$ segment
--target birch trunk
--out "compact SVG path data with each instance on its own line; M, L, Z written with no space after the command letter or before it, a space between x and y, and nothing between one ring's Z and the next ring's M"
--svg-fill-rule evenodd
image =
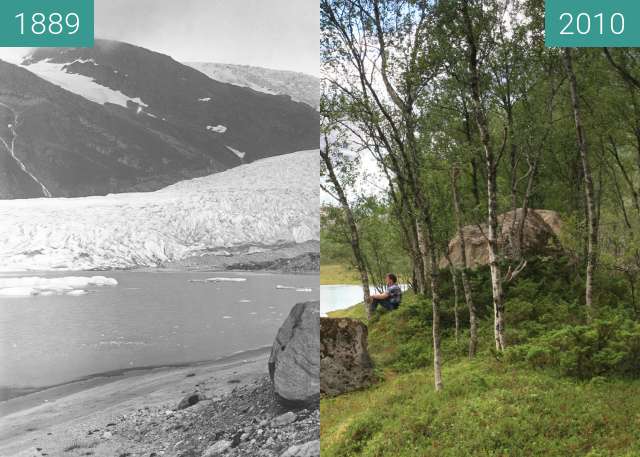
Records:
M576 75L573 68L571 48L565 48L562 53L563 63L569 80L569 84L572 107L576 129L576 133L583 173L585 198L588 227L587 252L586 282L585 287L585 300L588 316L592 315L593 278L597 261L598 241L598 217L596 209L595 193L588 152L588 146L581 115L580 101Z
M497 239L498 233L497 202L497 164L491 141L487 119L482 104L481 96L479 67L477 55L478 51L472 21L469 14L467 1L464 1L462 10L465 22L467 43L469 47L470 88L473 102L476 120L484 153L484 157L486 169L486 176L488 207L488 244L494 314L494 333L495 343L497 351L503 351L506 346L502 276L498 260L498 244Z
M439 286L437 258L434 241L432 223L429 214L425 223L426 229L427 239L429 246L430 282L432 301L432 332L434 355L433 361L434 365L434 382L436 391L442 391L443 385L441 368L442 362L441 346L440 327L440 316L439 312L440 306Z
M470 330L469 355L470 359L476 355L478 342L477 327L477 319L475 306L472 295L471 287L467 275L468 263L466 253L466 245L462 220L462 213L457 186L457 178L459 170L455 169L452 172L452 191L455 219L458 236L460 240L460 244L462 261L462 266L460 273L466 304L469 312Z
M329 177L334 189L339 202L345 214L350 233L350 242L356 265L359 272L363 291L363 297L367 321L371 318L370 292L369 279L363 254L360 246L359 233L356 222L342 186L336 174L329 154L327 145L324 150L320 150L321 157L325 163Z

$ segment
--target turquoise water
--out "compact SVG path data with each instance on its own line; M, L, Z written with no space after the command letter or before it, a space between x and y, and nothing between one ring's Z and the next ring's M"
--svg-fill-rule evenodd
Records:
M84 376L122 369L211 360L242 351L272 344L275 334L295 303L318 299L318 276L247 273L208 273L153 271L111 271L107 272L68 272L21 275L54 277L103 275L118 280L118 286L92 287L87 295L75 296L61 295L18 298L0 298L0 387L42 387L70 381ZM223 282L215 283L193 282L211 277L247 278L245 282ZM311 292L277 288L277 285L311 289Z
M359 303L363 302L363 288L359 285L322 285L320 288L320 307L321 315L325 315L329 312L348 308ZM408 290L408 285L404 284L399 284L403 291ZM370 287L371 294L379 292L373 287Z

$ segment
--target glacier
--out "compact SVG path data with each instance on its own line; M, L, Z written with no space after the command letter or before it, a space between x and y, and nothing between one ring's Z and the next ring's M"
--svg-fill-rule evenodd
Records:
M154 192L115 194L94 197L0 200L0 271L101 270L159 266L165 263L210 253L241 252L319 240L319 191L318 187L319 163L316 150L293 153L264 159L212 175L180 182Z

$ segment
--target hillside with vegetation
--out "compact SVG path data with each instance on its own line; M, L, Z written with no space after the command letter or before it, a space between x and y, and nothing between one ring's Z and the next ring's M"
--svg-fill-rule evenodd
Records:
M640 327L638 301L640 260L640 54L636 49L553 49L544 46L544 4L541 0L433 2L390 0L322 0L322 186L328 202L321 212L322 282L339 283L342 276L363 284L363 303L369 298L369 285L383 290L385 273L394 272L410 287L399 310L381 314L362 304L330 316L360 319L369 326L369 348L379 380L370 388L322 400L321 449L326 456L640 456ZM374 160L378 174L364 177L363 162Z

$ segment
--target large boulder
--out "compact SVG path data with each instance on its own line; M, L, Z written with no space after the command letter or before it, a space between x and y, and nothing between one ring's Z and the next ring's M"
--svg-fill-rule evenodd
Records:
M374 380L373 364L369 355L367 342L368 332L367 326L357 320L345 318L324 318L320 318L320 391L322 395L337 395L370 386Z
M523 233L523 253L547 253L558 248L558 237L561 227L561 219L557 212L546 210L532 210L527 210ZM488 234L488 228L485 224L463 226L467 261L469 269L489 264L489 255L487 238ZM509 249L509 241L515 221L515 225L522 219L523 213L522 208L498 215L498 245L502 253ZM460 237L456 236L449 242L449 256L454 265L458 267L463 267ZM439 262L440 268L446 268L449 264L445 256Z
M288 406L306 406L317 402L320 396L319 389L320 366L319 355L320 336L319 331L319 301L296 304L279 330L273 345L268 365L274 391L281 403Z

